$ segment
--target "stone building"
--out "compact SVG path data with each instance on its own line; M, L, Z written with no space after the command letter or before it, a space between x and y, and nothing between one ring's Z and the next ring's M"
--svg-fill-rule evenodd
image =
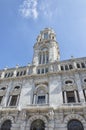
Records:
M0 130L86 130L86 58L72 58L68 60L60 61L60 56L58 44L56 41L56 36L55 32L51 29L49 28L45 28L45 29L41 31L34 46L34 53L33 57L32 64L28 64L27 66L21 67L17 66L14 68L7 69L7 68L0 70Z

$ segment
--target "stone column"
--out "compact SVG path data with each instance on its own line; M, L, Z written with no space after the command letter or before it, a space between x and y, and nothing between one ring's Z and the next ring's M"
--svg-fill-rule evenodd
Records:
M46 104L48 104L48 94L46 94Z
M74 90L75 100L77 103L78 101L78 99L76 90Z
M67 103L67 95L66 91L64 91L64 95L65 103Z
M61 68L59 64L58 67L58 71L61 71Z
M36 104L36 97L37 97L35 93L34 96L34 100L33 104Z
M76 62L73 62L74 68L77 69Z

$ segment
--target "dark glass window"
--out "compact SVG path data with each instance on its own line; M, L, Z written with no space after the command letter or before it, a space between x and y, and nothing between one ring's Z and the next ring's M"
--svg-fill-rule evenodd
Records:
M38 100L37 103L40 104L45 103L45 96L38 96Z
M65 70L68 70L68 66L66 64L65 66Z
M23 74L24 75L26 75L26 69Z
M42 57L40 53L39 55L39 64L41 64L41 58L42 60L41 56Z
M10 120L6 120L1 126L0 130L11 130L11 121Z
M44 73L44 69L42 69L42 73Z
M37 74L40 74L40 69L38 69Z
M20 89L20 86L17 86L13 89Z
M7 77L7 73L6 72L4 77L6 78Z
M73 66L71 65L69 65L69 69L73 69Z
M61 66L61 70L64 70L64 68L65 67Z
M46 63L50 62L49 61L49 56L47 52L46 57Z
M83 63L81 63L82 68L85 68L85 64Z
M16 106L17 104L18 95L14 95L11 97L10 106Z
M77 64L77 68L80 68L80 64L78 62Z
M74 91L68 91L67 94L67 101L68 103L75 102L75 98Z
M48 68L45 68L45 73L49 72L48 71Z
M70 120L67 127L68 127L68 130L84 130L83 126L81 122L75 119L76 120Z
M18 71L16 76L19 76L19 72Z
M45 54L43 54L43 65L45 62Z

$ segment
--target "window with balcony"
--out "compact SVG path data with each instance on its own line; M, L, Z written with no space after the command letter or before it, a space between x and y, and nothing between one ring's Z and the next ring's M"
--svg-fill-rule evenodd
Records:
M75 103L80 102L80 100L79 95L77 90L73 90L75 91L63 91L63 103Z
M33 96L33 104L48 104L49 100L49 96L47 88L47 85L45 88L45 84L44 86L37 86L39 87L35 88L35 92Z

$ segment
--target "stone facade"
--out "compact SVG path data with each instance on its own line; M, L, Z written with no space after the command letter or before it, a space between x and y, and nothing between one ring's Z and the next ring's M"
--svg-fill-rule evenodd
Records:
M27 66L23 67L16 66L15 68L11 68L9 69L5 68L2 70L0 70L0 130L5 130L6 125L6 121L9 121L10 123L7 122L7 124L9 128L7 130L61 130L73 130L73 129L69 127L73 126L75 130L86 130L86 58L76 58L76 59L72 57L71 59L63 61L60 61L60 56L58 44L56 41L56 36L55 32L51 29L49 28L45 28L44 30L39 33L41 34L37 37L37 41L34 46L34 52L32 64L28 64ZM79 122L79 124L81 124L80 128L76 125L77 126L71 125L71 121ZM33 124L37 124L36 121L41 124L45 123L43 127L38 125L35 129Z

